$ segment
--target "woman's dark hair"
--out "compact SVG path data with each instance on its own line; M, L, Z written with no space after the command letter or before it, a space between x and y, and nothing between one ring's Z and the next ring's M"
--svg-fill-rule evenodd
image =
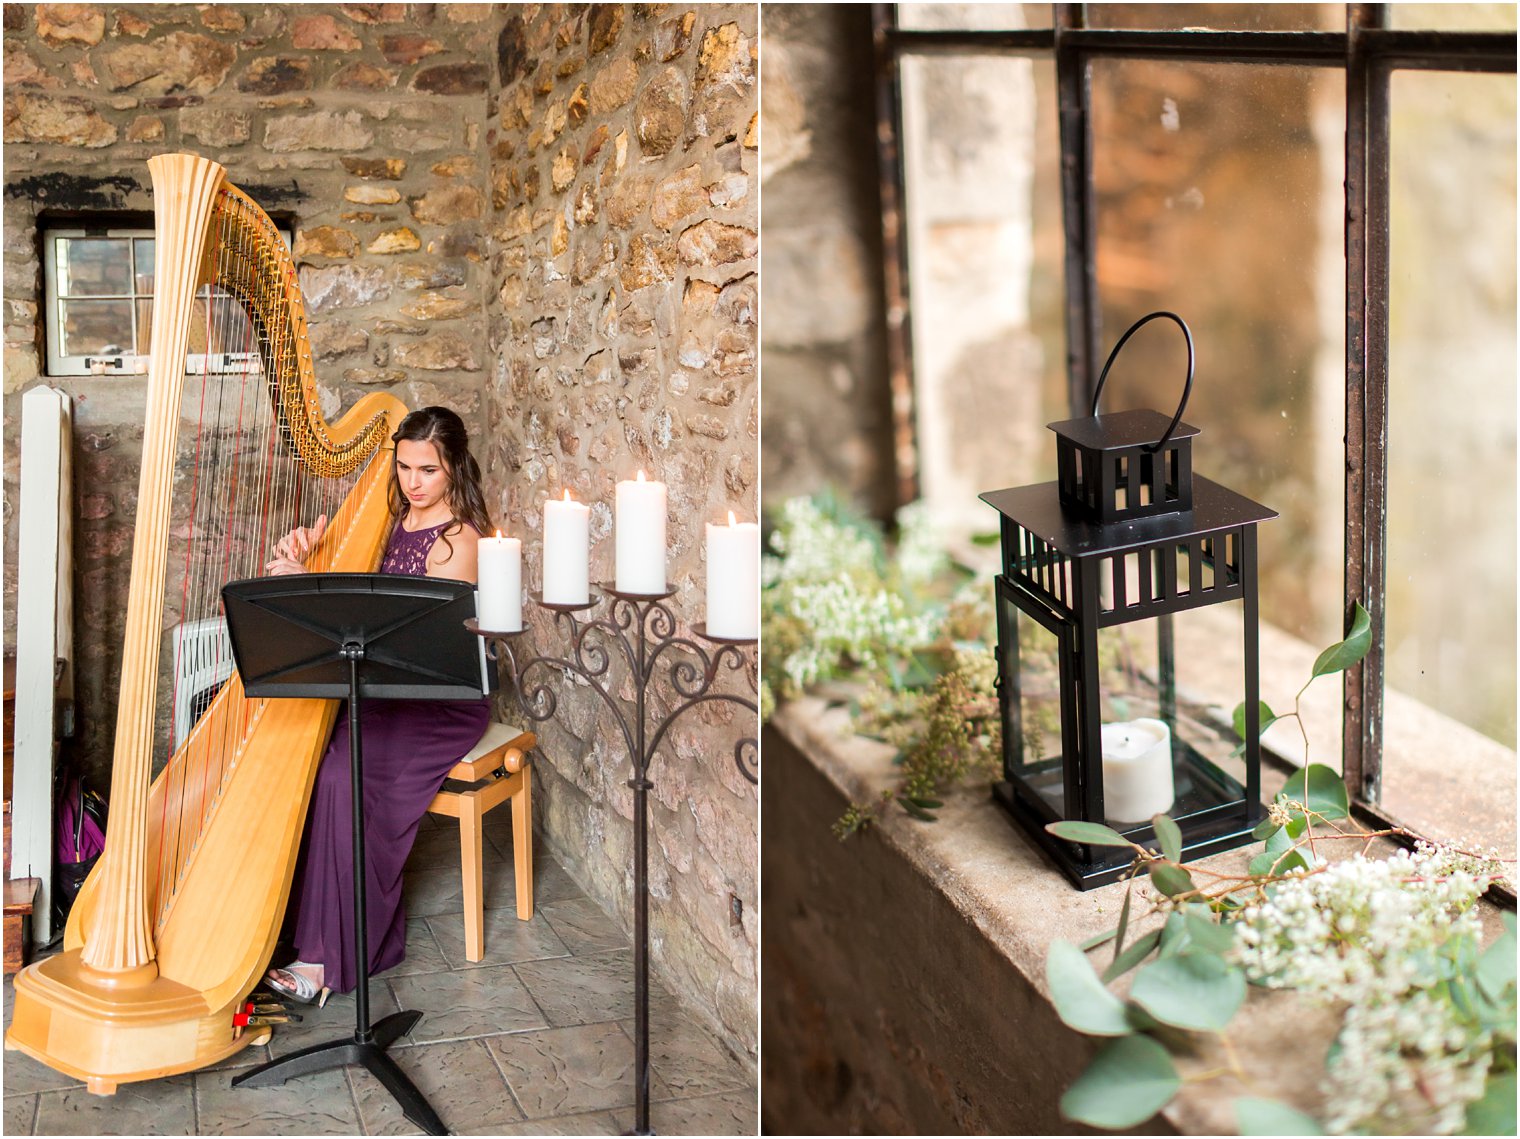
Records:
M469 449L468 434L461 418L452 410L441 406L429 406L412 412L405 417L391 438L394 443L409 441L434 444L448 479L447 500L454 514L455 524L446 528L440 535L452 554L452 543L448 543L448 534L461 532L463 522L471 524L481 536L488 536L493 529L481 484L481 471ZM390 511L399 523L409 510L409 503L400 488L393 460L389 494Z

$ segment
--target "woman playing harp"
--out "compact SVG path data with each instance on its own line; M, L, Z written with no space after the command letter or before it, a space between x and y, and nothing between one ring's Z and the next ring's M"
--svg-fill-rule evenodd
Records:
M406 931L401 877L422 817L452 767L478 743L489 721L490 700L366 700L361 708L361 733L364 744L364 784L368 973L378 973L404 960ZM407 415L392 438L396 446L390 499L395 521L379 572L475 581L478 540L490 527L477 463L469 450L466 430L458 415L445 407L427 407ZM294 897L296 962L268 972L265 985L298 1002L324 1001L329 991L348 992L356 986L352 896L353 870L351 781L348 722L342 719L321 763L308 828L307 850ZM280 540L267 570L275 575L306 572L306 559L325 531L325 516L313 526L294 529Z

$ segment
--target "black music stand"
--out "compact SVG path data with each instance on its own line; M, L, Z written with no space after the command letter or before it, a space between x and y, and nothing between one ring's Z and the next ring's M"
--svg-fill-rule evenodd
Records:
M233 1086L270 1087L299 1076L353 1063L361 1064L390 1092L410 1121L432 1135L449 1134L442 1121L385 1049L415 1026L423 1013L403 1010L369 1025L366 886L360 710L362 698L464 700L483 695L487 679L482 642L463 625L475 615L474 586L462 581L380 574L307 574L229 582L222 592L234 659L248 697L348 698L352 776L356 1001L356 1026L352 1037L307 1047L233 1078Z

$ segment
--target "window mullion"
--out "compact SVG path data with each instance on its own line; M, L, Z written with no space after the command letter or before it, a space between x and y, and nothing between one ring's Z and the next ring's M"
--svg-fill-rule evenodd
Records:
M916 410L913 387L911 311L904 218L905 181L902 157L901 76L900 58L890 42L897 25L896 4L873 3L872 22L876 69L876 130L882 240L882 265L886 328L886 346L892 413L893 454L897 501L902 505L916 500L920 492L915 420Z
M1343 772L1350 793L1359 801L1376 805L1381 793L1384 655L1385 639L1389 201L1389 71L1368 52L1362 32L1382 28L1386 15L1383 5L1349 5L1348 14L1346 169L1347 355L1346 392L1346 546L1345 609L1348 616L1358 602L1366 608L1372 621L1372 646L1365 658L1344 675Z
M1072 417L1085 414L1095 386L1099 317L1096 280L1096 217L1091 114L1090 63L1086 54L1066 41L1065 33L1083 28L1084 16L1081 4L1055 4L1054 9L1056 83L1058 90L1059 137L1065 258L1066 324L1068 400Z

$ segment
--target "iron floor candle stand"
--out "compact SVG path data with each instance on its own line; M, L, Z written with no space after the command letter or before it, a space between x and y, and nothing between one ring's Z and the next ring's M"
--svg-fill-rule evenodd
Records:
M628 782L634 793L635 1056L636 1110L634 1134L652 1134L649 1123L648 794L654 785L647 775L653 756L678 718L692 708L709 703L727 703L758 715L757 701L713 688L724 672L746 672L748 659L745 649L758 643L755 639L736 640L708 635L704 624L694 625L695 638L679 636L677 620L665 601L677 591L648 594L625 593L603 583L587 603L577 605L549 603L536 593L532 600L555 615L556 624L568 630L569 651L563 656L520 654L513 644L523 633L482 630L474 620L466 623L473 631L495 643L506 664L525 716L540 724L554 717L560 700L550 683L553 673L569 673L582 678L610 712L623 737L633 768ZM758 735L739 737L732 755L740 774L752 784L758 784ZM636 693L631 707L613 695L612 663L619 658L628 664ZM675 699L657 721L651 721L651 695L662 678ZM610 599L606 614L593 619L580 616L600 605L603 596ZM535 669L550 674L535 680Z

